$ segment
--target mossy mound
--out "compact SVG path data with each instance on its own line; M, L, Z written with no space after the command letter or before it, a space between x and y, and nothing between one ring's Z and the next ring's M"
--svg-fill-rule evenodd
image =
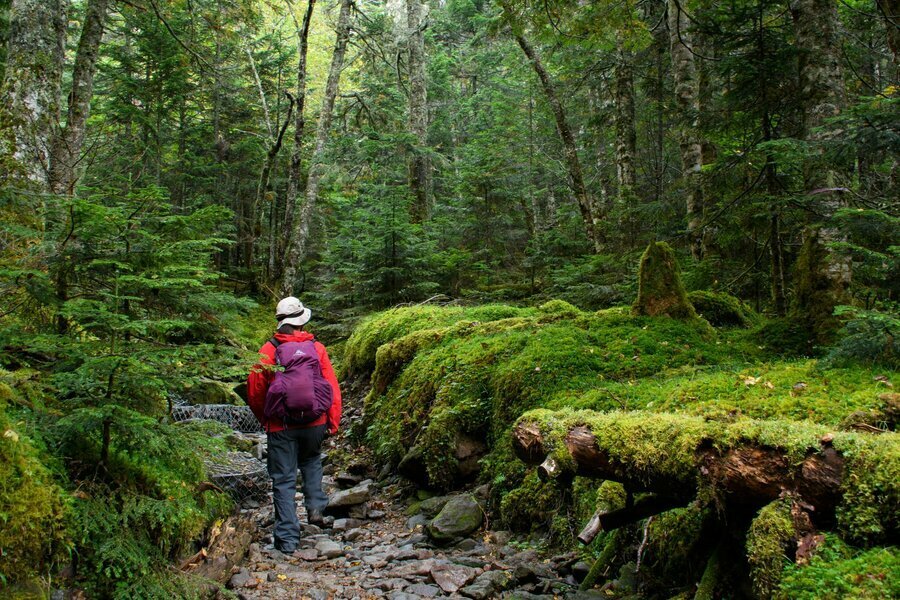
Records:
M678 319L697 319L697 315L689 300L680 276L680 270L673 249L664 242L655 242L648 246L641 258L639 273L639 284L638 295L633 307L634 314L640 316L667 316Z
M377 348L384 344L418 330L440 328L464 321L483 322L519 316L526 316L534 313L534 309L520 308L500 304L471 307L443 307L429 305L399 308L378 313L366 319L355 328L346 345L341 363L341 378L370 373L374 369Z
M758 322L759 318L753 309L738 298L725 293L701 290L697 290L687 294L687 298L698 314L713 326L718 327L748 327Z
M67 496L56 482L50 469L41 461L40 453L22 427L24 423L12 423L6 413L6 400L0 400L0 524L0 580L7 582L21 581L47 572L66 556L70 543L66 529L69 502ZM0 394L12 396L12 388L0 382Z
M558 394L583 393L609 381L627 382L678 367L720 363L744 352L744 347L718 345L693 323L665 318L634 317L616 309L589 314L557 300L532 311L532 316L521 316L480 323L463 323L440 329L429 328L398 339L378 349L373 389L366 402L366 438L380 460L396 463L414 448L421 459L429 485L446 488L453 485L458 463L454 450L461 436L486 439L492 447L521 412L544 404ZM390 311L395 319L400 311Z

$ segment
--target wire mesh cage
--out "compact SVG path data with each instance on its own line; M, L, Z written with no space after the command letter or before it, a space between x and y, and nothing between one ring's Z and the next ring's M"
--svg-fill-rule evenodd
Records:
M212 457L206 460L206 468L211 481L228 493L238 504L244 505L250 500L258 502L265 501L271 488L271 482L265 464L248 453L242 452L230 452L224 455Z
M202 420L211 420L223 423L232 429L244 433L258 433L264 430L248 406L241 406L226 404L209 404L203 405L173 404L171 412L173 421Z

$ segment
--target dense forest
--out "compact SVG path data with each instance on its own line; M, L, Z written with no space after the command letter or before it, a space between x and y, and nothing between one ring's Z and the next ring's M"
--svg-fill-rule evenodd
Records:
M310 330L329 346L354 411L329 458L338 473L364 456L377 486L394 490L415 515L430 498L477 488L485 540L511 530L513 548L576 553L591 569L542 591L549 597L728 598L880 598L900 595L900 441L894 431L900 410L900 149L900 1L881 0L0 0L0 596L88 598L246 597L184 567L247 505L210 480L217 458L249 449L243 438L215 420L175 420L176 404L242 405L240 385L272 330L275 301L293 294L314 310ZM537 597L538 591L498 580L470 597ZM436 549L447 543L433 532L442 512L426 528Z

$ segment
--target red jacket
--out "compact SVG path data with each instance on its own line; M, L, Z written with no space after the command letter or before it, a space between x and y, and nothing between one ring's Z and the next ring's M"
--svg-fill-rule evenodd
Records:
M260 362L252 368L248 378L248 403L253 413L268 432L276 432L286 429L282 421L266 421L264 414L264 404L267 391L274 377L274 371L263 365L275 365L275 348L271 342L267 341L260 350ZM331 384L333 391L333 402L328 412L312 423L300 425L289 425L288 428L306 428L326 424L328 432L333 435L338 431L342 409L342 399L338 383L326 349L320 342L315 341L323 377ZM303 342L316 340L313 335L303 330L292 334L275 333L275 338L280 342Z

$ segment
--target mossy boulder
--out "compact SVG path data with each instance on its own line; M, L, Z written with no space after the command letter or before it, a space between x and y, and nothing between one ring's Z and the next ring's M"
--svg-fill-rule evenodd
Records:
M430 537L437 543L448 543L466 536L478 529L482 525L484 516L483 510L474 497L468 494L451 497L433 520L428 525L427 530Z
M701 290L689 292L687 298L698 314L713 326L718 327L749 327L758 321L758 317L753 309L739 299L726 293Z
M640 316L666 316L678 319L697 319L697 314L690 302L681 279L679 266L672 248L666 242L654 242L649 244L641 258L639 270L639 284L638 295L633 307L633 314Z

